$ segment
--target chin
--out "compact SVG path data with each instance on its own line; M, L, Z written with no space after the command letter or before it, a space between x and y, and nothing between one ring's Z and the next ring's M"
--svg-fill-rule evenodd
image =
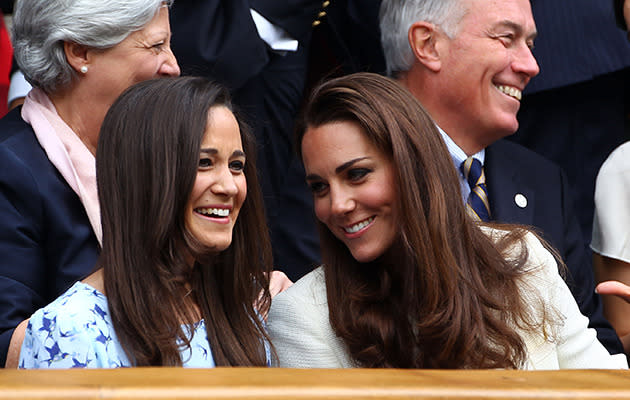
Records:
M353 252L351 251L352 256L356 260L361 263L366 263L371 262L377 259L382 253L372 252L367 252L357 251Z
M214 252L221 252L225 250L230 247L231 243L231 237L230 240L223 240L217 241L216 239L214 240L201 240L200 242L205 246L210 249Z

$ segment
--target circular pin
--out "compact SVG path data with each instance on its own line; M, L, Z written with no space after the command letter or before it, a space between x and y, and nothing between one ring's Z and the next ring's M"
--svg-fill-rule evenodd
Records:
M519 193L515 195L514 200L517 206L521 208L525 208L527 205L527 198L522 194Z

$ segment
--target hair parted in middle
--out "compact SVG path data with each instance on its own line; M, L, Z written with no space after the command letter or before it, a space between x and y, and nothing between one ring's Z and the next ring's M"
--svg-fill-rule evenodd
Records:
M208 250L186 229L185 212L197 174L200 151L211 107L232 107L227 89L203 78L181 77L149 80L135 85L124 92L108 111L101 129L96 157L98 191L102 217L103 246L98 265L103 268L105 289L115 330L131 363L136 366L159 365L181 365L181 344L191 345L181 324L193 325L201 316L204 320L215 363L219 366L263 366L267 364L264 343L267 339L260 318L267 313L270 302L268 279L272 264L271 250L256 169L254 140L238 118L242 144L247 158L244 169L247 183L247 195L233 229L232 244L217 255ZM190 266L191 254L196 262Z
M344 243L335 237L323 223L318 222L331 325L336 333L346 344L353 359L362 367L427 368L519 368L526 358L524 343L514 327L528 331L545 332L552 318L539 299L525 298L517 283L526 272L527 248L523 241L527 231L521 227L501 225L503 234L491 239L466 213L453 163L434 122L416 99L394 80L371 73L359 73L324 82L313 91L298 124L296 142L299 153L303 137L309 130L329 123L349 121L359 124L366 138L391 161L395 172L398 198L399 236L393 243L395 259L378 258L370 263L358 263ZM537 318L530 314L532 308L542 311L543 317Z

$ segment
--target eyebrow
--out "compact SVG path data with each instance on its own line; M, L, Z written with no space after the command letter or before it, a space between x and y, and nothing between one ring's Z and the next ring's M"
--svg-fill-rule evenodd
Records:
M218 154L218 150L215 148L201 148L199 153L205 153L210 155L214 155ZM246 157L246 154L241 150L234 150L232 154L231 153L231 157Z
M342 164L336 168L335 169L335 174L339 174L346 170L356 163L363 160L371 158L366 156L365 157L361 157L350 160ZM306 176L306 180L314 180L321 179L320 175L314 174L310 174Z
M506 27L511 29L515 31L517 35L521 35L524 33L523 28L522 26L510 20L504 20L495 24L494 28L502 27ZM528 40L532 40L536 38L537 36L537 31L534 31L529 35L527 37Z

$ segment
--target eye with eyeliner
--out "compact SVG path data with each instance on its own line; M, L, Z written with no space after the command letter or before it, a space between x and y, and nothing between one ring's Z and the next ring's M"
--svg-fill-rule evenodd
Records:
M201 169L207 169L211 167L212 167L213 163L211 159L207 157L201 157L199 160L199 162L198 167Z
M370 173L372 172L372 170L368 168L362 167L364 168L352 168L347 171L347 176L350 181L354 182L362 180L365 177Z
M241 172L244 170L245 162L244 160L234 160L229 163L229 169L235 172Z
M327 184L321 181L308 181L308 186L313 194L317 196L320 196L324 194L328 186Z

